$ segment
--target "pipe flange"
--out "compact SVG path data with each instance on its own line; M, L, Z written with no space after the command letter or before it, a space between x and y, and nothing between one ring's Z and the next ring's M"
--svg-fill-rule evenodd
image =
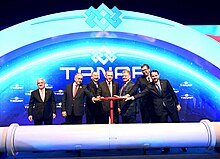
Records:
M16 150L15 152L14 143L14 139L15 131L16 129L19 125L15 123L16 124L11 124L9 127L6 139L6 148L8 155L12 156L16 156L17 154Z
M216 144L216 135L215 130L212 124L209 120L201 120L200 123L204 124L206 128L208 136L208 141L209 143L208 148L209 150L213 150Z

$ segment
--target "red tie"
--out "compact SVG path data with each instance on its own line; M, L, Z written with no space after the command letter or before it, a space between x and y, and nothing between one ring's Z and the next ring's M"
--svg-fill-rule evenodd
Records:
M78 85L75 85L74 93L74 97L75 97L78 89Z
M111 96L112 96L112 91L111 82L108 82L108 85Z
M126 86L126 82L122 87L120 91L120 97L122 94L122 92L125 86Z

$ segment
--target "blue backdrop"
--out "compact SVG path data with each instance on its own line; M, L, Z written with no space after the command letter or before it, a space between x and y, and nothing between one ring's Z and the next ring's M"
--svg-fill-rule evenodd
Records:
M162 78L169 79L179 99L182 109L180 113L181 121L185 122L192 121L199 121L205 118L214 121L220 120L220 101L219 97L220 89L220 84L219 80L220 74L220 63L216 56L219 52L220 48L219 43L199 32L186 26L161 18L149 15L127 11L120 11L117 7L110 9L103 4L97 9L92 7L87 10L75 11L51 15L34 19L14 26L0 32L0 60L1 64L0 75L1 73L0 82L1 97L0 106L0 126L5 126L15 122L21 125L26 125L33 124L28 121L27 116L27 109L31 91L37 88L36 81L40 77L45 78L47 83L46 87L50 88L54 91L57 105L57 117L54 121L54 124L59 124L63 122L60 111L60 103L65 85L72 82L75 72L82 72L84 76L83 84L87 84L90 80L90 75L92 71L99 71L101 78L100 80L104 80L104 74L106 70L112 69L115 75L114 79L121 84L121 72L125 69L130 69L133 81L142 74L140 66L145 63L149 64L151 68L159 70Z

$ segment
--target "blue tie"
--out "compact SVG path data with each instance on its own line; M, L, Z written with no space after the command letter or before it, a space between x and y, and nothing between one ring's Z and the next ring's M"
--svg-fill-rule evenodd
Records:
M155 84L156 87L160 95L162 95L161 89L158 84Z

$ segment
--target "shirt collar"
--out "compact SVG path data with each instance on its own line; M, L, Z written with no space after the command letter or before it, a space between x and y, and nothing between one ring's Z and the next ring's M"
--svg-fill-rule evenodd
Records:
M98 84L98 81L96 81L92 80L92 81L94 84Z
M73 85L74 87L77 86L76 82L74 82Z
M158 80L157 83L154 83L160 86L160 80Z
M131 81L131 80L132 79L128 80L128 81L123 84L126 85Z
M45 92L45 88L41 89ZM40 88L39 91L41 91Z
M110 82L106 80L106 83L111 85L112 83L112 81L110 81Z

